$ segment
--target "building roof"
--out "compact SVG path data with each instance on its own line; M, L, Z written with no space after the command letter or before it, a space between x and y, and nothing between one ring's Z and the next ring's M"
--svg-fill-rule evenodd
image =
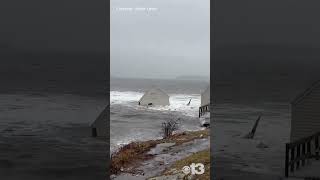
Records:
M96 119L91 125L91 128L95 129L95 135L92 136L95 136L107 137L107 136L109 132L108 129L108 124L109 110L109 105L107 105L104 109L99 115Z
M153 88L151 89L150 89L144 93L144 94L140 99L139 101L141 101L149 92L154 91L158 91L162 93L162 94L167 96L168 97L170 96L162 90L158 88Z
M313 92L314 89L320 85L320 80L319 80L315 82L308 88L303 92L298 95L291 103L293 105L295 105L299 103L300 101Z

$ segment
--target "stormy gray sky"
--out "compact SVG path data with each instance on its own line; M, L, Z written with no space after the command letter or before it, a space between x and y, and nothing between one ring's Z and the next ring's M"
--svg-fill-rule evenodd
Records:
M216 6L217 24L216 28L217 34L217 42L220 44L235 44L239 45L248 44L285 44L295 44L298 46L308 46L320 47L320 25L319 21L320 13L320 1L314 0L302 1L304 0L216 0Z
M111 40L110 44L111 60L111 75L117 76L128 77L163 78L174 78L178 76L205 76L209 77L210 69L210 13L209 0L111 0ZM131 10L118 9L121 8L156 8L149 11L139 10L135 9Z
M272 75L287 74L298 77L300 76L313 77L320 77L312 74L319 71L320 65L320 24L319 20L320 14L320 1L314 0L303 1L299 0L216 0L216 43L217 47L216 56L212 71L217 74L216 77L221 79L223 73L233 78L236 71L249 74L253 77L258 77L258 73L267 73L266 78ZM261 79L256 81L264 82Z
M106 46L106 23L107 19L106 14L106 2L102 0L97 0L93 1L89 0L26 0L0 0L0 51L6 47L12 51L55 52L94 52L101 53L105 52Z
M106 46L105 38L107 29L106 22L106 0L57 0L53 1L35 0L0 0L0 52L11 51L31 51L42 52L46 51L61 52L105 52ZM150 17L142 13L127 13L111 12L111 36L112 60L124 61L121 57L130 55L131 60L138 54L138 49L146 54L144 59L157 59L152 55L167 56L166 58L157 58L164 62L174 59L184 59L184 64L189 66L181 71L191 70L195 72L194 59L201 61L207 53L207 49L201 46L208 44L209 8L209 0L111 0L112 7L146 6L157 7L158 11ZM288 45L298 47L320 47L320 25L319 21L320 13L320 0L310 0L306 1L296 0L216 0L217 28L216 26L218 46L233 46L234 50L239 46L258 45L265 50L268 55L276 54ZM159 71L164 65L172 75L176 68L171 68L164 63L158 62ZM138 56L135 60L136 64L125 63L131 65L131 69L139 69L137 63L143 59ZM116 69L126 71L120 64L112 64L113 73ZM228 49L229 55L235 53ZM192 55L192 61L186 60ZM283 56L291 55L283 52ZM135 36L142 33L143 37ZM249 53L255 50L250 48ZM137 53L134 57L131 53ZM143 49L143 45L148 47Z

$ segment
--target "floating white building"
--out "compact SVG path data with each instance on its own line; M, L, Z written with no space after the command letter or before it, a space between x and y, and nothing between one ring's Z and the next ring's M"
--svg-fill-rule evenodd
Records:
M149 90L145 92L145 93L138 102L139 105L146 106L150 105L159 106L163 106L170 105L169 99L169 95L165 93L165 92L158 88L153 88Z

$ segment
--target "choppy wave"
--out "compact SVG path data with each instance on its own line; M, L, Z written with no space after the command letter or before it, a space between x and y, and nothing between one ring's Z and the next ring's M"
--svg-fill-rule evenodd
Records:
M168 111L172 111L181 112L185 115L187 116L196 117L198 112L198 109L200 105L200 98L201 98L200 94L169 94L170 98L169 97L170 105L168 106L161 106L149 107L147 108L151 110ZM144 109L148 107L139 106L137 103L139 100L143 95L143 93L141 92L127 91L123 92L117 91L111 91L110 94L111 105L115 105L115 104L127 106L137 109ZM191 99L191 101L190 105L187 105L190 99Z
M127 91L110 91L111 113L111 151L115 150L122 145L133 141L155 139L161 137L161 125L164 120L171 118L181 118L182 120L180 130L196 130L201 129L198 117L198 109L200 105L200 94L169 94L170 98L170 105L166 106L157 106L151 107L139 106L138 103L139 99L143 96L143 92ZM190 105L187 105L190 99L191 99Z

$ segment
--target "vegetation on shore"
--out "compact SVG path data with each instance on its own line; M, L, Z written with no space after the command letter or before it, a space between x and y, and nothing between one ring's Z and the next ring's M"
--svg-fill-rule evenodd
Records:
M118 174L122 172L125 172L125 169L129 167L136 166L140 163L153 157L153 155L147 153L158 144L165 143L175 143L175 146L178 145L195 140L196 139L207 138L209 135L209 131L210 130L206 129L205 130L195 131L185 131L187 132L178 133L166 138L155 140L144 141L138 142L132 142L122 147L116 152L111 156L111 164L110 168L111 174Z

